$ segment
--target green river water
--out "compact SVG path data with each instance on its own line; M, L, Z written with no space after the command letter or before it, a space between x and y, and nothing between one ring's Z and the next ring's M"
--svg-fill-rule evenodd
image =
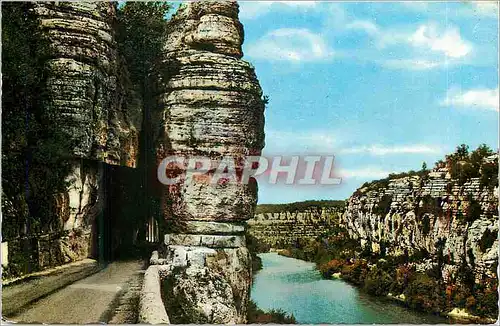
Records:
M374 297L361 292L355 287L341 280L329 280L323 279L312 263L281 256L275 253L265 253L258 255L262 258L263 269L257 272L254 278L251 295L258 307L265 310L273 309L281 309L294 315L298 323L305 324L316 324L320 323L339 324L346 323L353 324L394 323L443 324L450 323L447 319L437 316L415 312L398 305L383 298Z

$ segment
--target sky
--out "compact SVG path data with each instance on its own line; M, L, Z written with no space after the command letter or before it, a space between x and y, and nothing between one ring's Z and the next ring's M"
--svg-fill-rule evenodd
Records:
M274 185L259 177L259 203L283 203L314 199L347 199L363 182L384 178L390 173L421 169L423 161L430 167L464 142L473 149L483 143L498 150L498 5L494 2L473 2L465 1L453 3L421 2L314 2L240 1L240 19L245 28L244 59L254 66L264 94L270 98L265 113L266 144L263 155L335 155L334 174L342 178L340 185Z

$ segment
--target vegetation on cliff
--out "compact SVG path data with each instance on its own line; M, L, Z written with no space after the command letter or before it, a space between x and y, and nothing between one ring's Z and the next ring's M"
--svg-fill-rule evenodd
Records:
M4 216L2 224L2 238L7 239L58 228L58 222L54 213L54 202L52 197L64 190L67 185L65 179L71 168L66 160L73 145L62 131L60 117L50 106L45 105L46 95L44 85L48 72L44 64L50 54L47 40L43 36L38 19L33 10L34 3L24 2L15 2L2 4L2 160L2 203Z
M495 152L485 144L482 144L473 151L469 151L469 145L462 144L456 148L454 153L445 156L445 160L441 160L435 163L435 169L444 168L450 172L450 178L458 180L459 185L461 185L473 178L480 178L482 187L493 187L498 185L498 160L489 161L485 159L494 154ZM378 189L384 188L388 186L390 180L414 176L418 176L425 181L430 171L423 165L422 169L418 171L411 171L399 173L392 173L386 178L364 183L355 193L359 193L361 190L365 192Z
M308 209L334 208L341 210L345 207L345 202L340 200L309 200L307 201L298 202L283 204L263 204L257 205L256 214L271 213L287 212L291 212L304 211Z

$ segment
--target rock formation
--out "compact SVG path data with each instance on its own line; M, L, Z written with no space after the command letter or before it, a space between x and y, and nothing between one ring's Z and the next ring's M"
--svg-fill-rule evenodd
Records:
M48 78L46 82L46 105L52 107L60 116L61 126L74 142L73 153L68 153L68 158L74 160L73 172L68 176L68 190L57 198L58 215L63 219L64 230L70 231L69 239L63 239L60 243L81 242L75 246L81 250L75 253L63 246L66 262L88 257L90 249L91 226L98 214L102 213L104 197L102 186L103 169L99 162L136 168L141 107L126 107L126 87L122 81L126 70L118 55L113 26L116 15L115 5L111 3L91 2L82 3L70 2L42 2L34 6L44 33L49 41L51 57L46 63L48 70ZM85 241L89 247L85 249Z
M61 117L62 126L67 130L67 135L75 140L73 157L101 161L112 165L136 166L140 112L141 108L128 108L124 105L125 89L120 79L124 68L120 63L114 38L113 24L116 14L115 5L111 3L89 2L76 3L72 2L40 2L34 8L39 17L41 25L49 41L51 57L46 63L49 76L47 82L47 105L52 107Z
M304 210L292 212L288 211L256 214L253 219L248 221L249 233L259 241L268 245L272 248L285 248L300 241L306 241L313 240L322 235L335 224L338 224L342 212L340 208L325 207L323 208L309 208Z
M32 9L38 19L44 40L47 41L49 54L44 63L46 75L42 85L44 106L54 115L58 125L50 127L62 129L66 138L71 140L72 150L64 154L73 167L66 179L68 186L66 191L52 198L48 195L47 202L54 201L55 211L51 224L42 226L50 233L30 230L27 235L21 232L2 244L14 264L24 265L26 260L32 260L30 270L36 270L86 258L91 254L92 241L96 240L91 228L97 216L103 212L104 204L103 180L105 165L135 167L137 163L139 127L141 123L141 107L129 105L125 94L130 91L125 81L127 69L117 52L114 29L116 10L115 4L106 2L33 2ZM7 218L17 219L21 216L28 220L27 209L16 207L5 198L2 205L8 209ZM29 248L28 254L23 248Z
M35 256L35 270L82 259L95 253L98 226L102 237L124 237L118 230L107 230L99 224L122 211L116 200L132 205L136 174L124 167L137 167L139 126L142 118L142 104L131 100L132 87L126 65L118 51L115 36L116 4L103 2L40 2L29 6L36 14L50 53L43 63L47 78L43 80L43 106L57 117L57 127L73 145L63 154L71 164L71 172L66 176L67 190L46 201L55 201L55 220L40 234L32 228L23 234L18 234L2 244L2 251L11 257ZM164 158L171 155L208 157L215 163L225 157L234 159L239 172L247 155L259 155L264 144L264 103L261 89L252 66L242 59L243 28L238 19L238 4L234 1L201 1L182 5L170 21L162 61L151 70L157 78L153 94L160 94L158 100L161 111L161 128L156 148L158 164ZM178 184L162 187L163 214L170 231L165 237L165 248L159 251L162 257L155 261L167 265L168 274L162 274L168 315L173 322L224 323L245 323L251 278L250 256L245 243L245 221L253 216L257 197L257 182L252 177L249 183L227 183L223 178L216 184L182 179ZM19 221L29 219L28 214L17 214L20 209L4 199L2 206L10 213L24 216ZM111 244L102 242L98 244L102 250ZM11 266L20 263L13 258Z
M249 155L259 155L263 145L264 106L261 89L251 65L241 59L242 55L243 29L238 19L238 4L234 1L200 1L182 5L170 21L161 76L164 84L164 90L159 99L164 112L162 135L157 144L158 162L171 154L185 157L204 156L218 162L224 155L239 159ZM171 224L175 225L170 234L165 235L166 248L162 259L173 268L165 283L167 313L172 323L244 323L251 279L250 255L245 245L244 228L242 222L252 217L257 199L256 180L251 180L250 184L220 182L212 185L200 179L187 183L184 177L179 183L164 187L164 217Z
M342 221L352 237L360 240L362 246L375 253L383 251L389 256L414 255L423 256L416 260L417 271L424 271L438 266L439 255L444 259L440 272L445 283L460 282L464 275L460 270L466 264L472 271L477 282L485 283L496 278L498 259L498 184L494 188L481 186L479 178L474 178L462 184L453 179L446 168L436 168L429 173L427 177L411 176L390 180L387 185L382 185L376 189L361 188L349 199ZM497 155L489 160L499 160Z

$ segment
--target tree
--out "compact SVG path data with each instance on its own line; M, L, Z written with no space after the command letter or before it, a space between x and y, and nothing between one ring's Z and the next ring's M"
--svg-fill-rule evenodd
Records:
M117 41L120 52L125 58L127 63L127 67L135 84L140 86L142 96L146 89L148 76L157 60L160 57L166 36L167 22L165 17L172 7L169 3L161 1L154 1L152 2L126 2L123 6L118 8L117 15L118 22Z
M420 170L424 171L427 171L427 165L425 161L422 163L422 169Z
M456 148L456 156L460 159L465 159L468 157L469 151L469 146L465 144L462 144Z
M483 163L484 158L488 157L494 153L486 144L481 144L478 148L471 153L470 158L471 163L478 172L480 168Z
M143 107L143 112L139 148L139 161L138 168L140 173L138 191L140 207L136 208L142 218L132 216L139 230L138 239L145 239L146 221L151 217L157 219L160 226L164 227L164 221L160 217L160 198L155 194L153 181L156 164L155 141L159 128L156 124L160 119L158 110L155 101L156 92L154 87L155 81L151 77L154 70L158 67L156 63L160 60L167 33L167 21L165 17L172 7L168 2L127 2L122 6L118 7L117 16L118 25L116 38L119 52L125 60L131 83L131 88L136 90Z

